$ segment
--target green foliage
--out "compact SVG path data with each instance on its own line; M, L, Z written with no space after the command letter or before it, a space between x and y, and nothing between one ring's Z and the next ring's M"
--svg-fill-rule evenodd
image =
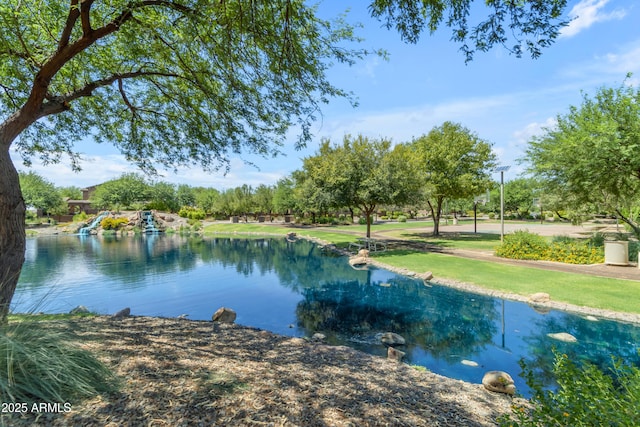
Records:
M582 219L584 206L603 209L621 219L633 229L636 236L640 235L640 226L634 216L635 210L627 207L637 206L640 192L640 156L636 153L640 136L640 89L624 82L616 88L600 88L593 98L584 93L581 106L571 106L568 113L557 117L556 125L530 141L525 160L530 164L530 172L543 179L549 192L560 195L573 208L578 219Z
M634 427L640 425L640 412L637 405L640 400L640 368L623 364L620 360L613 360L609 372L604 372L589 363L579 367L571 361L567 355L556 353L553 372L558 386L556 391L544 390L534 370L527 368L524 362L520 362L527 383L534 393L528 406L514 405L512 414L508 414L499 420L501 426L526 427L551 426L581 427L610 426L623 426Z
M108 216L101 220L100 225L101 226L103 230L117 230L122 226L128 223L128 220L125 218L113 218Z
M83 211L79 213L74 215L73 218L73 222L86 222L89 216L86 212Z
M53 183L50 182L36 173L32 172L24 173L19 173L20 185L25 204L36 209L40 209L46 213L57 214L66 212L67 207Z
M404 223L407 222L407 217L404 215L400 215L397 217L397 221L400 222Z
M491 172L494 168L496 157L492 150L492 145L488 142L481 139L468 129L457 123L447 121L440 126L433 128L429 133L414 140L412 144L419 158L421 174L426 173L426 179L424 183L425 198L434 219L434 235L438 235L440 219L445 200L452 200L470 198L483 192L492 186Z
M191 220L202 220L206 218L206 214L203 210L196 208L188 206L183 206L178 213L179 217L187 218Z
M92 205L102 209L111 209L116 210L121 207L127 207L137 202L146 201L149 197L150 186L142 175L134 173L125 173L118 178L106 182L98 186L93 194L91 199Z
M503 243L496 249L496 255L504 258L530 260L539 260L544 259L544 255L548 248L548 243L544 238L534 233L531 233L525 230L518 230L510 234L505 235Z
M563 236L556 236L550 244L542 237L536 234L520 230L510 234L505 235L504 241L496 250L496 255L505 258L529 260L544 260L575 264L595 264L604 262L604 254L602 248L590 244L589 241L583 241Z
M114 391L117 387L117 382L110 370L88 352L75 345L68 334L53 332L32 321L23 321L2 326L0 330L0 397L3 402L68 402L102 393Z
M543 49L549 47L559 35L562 28L568 23L563 12L567 0L521 1L493 0L484 2L486 16L474 15L474 20L468 19L472 8L473 0L446 1L442 0L407 1L391 0L373 0L369 6L371 15L383 21L388 28L395 28L406 42L416 43L423 31L435 32L443 23L451 29L451 39L461 45L460 49L465 55L467 62L471 61L476 51L487 52L495 45L505 47L518 58L525 50L534 58L540 56ZM469 27L470 21L477 24Z

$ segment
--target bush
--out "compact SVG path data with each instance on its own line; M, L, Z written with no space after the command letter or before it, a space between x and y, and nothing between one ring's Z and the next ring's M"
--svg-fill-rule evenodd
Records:
M363 216L359 217L358 223L361 225L365 225L367 224L367 220L366 216Z
M537 234L531 233L526 230L518 230L511 234L505 235L503 243L496 249L496 255L504 258L530 260L539 260L544 259L544 255L548 248L548 245L545 239Z
M71 343L69 334L54 332L33 324L33 320L5 325L0 328L0 394L3 402L68 402L72 400L94 396L101 393L115 391L117 387L116 379L109 369L88 352Z
M549 426L585 427L590 426L640 426L640 414L637 405L640 400L640 368L626 365L618 360L612 360L609 375L589 363L579 367L571 361L567 355L556 353L553 373L558 386L557 390L553 391L544 390L536 372L526 367L524 361L520 362L524 377L533 394L527 406L514 405L512 413L499 418L500 426L526 427Z
M398 222L402 222L403 223L407 222L407 217L404 215L399 215L397 218Z
M123 225L128 223L128 220L125 218L118 218L106 217L100 222L100 226L101 226L103 230L117 230Z
M555 236L550 244L541 236L525 231L515 231L517 232L505 236L504 241L496 250L496 255L501 257L513 259L536 260L545 260L573 264L595 264L604 262L604 253L602 248L590 244L589 241L583 241L565 236Z
M74 215L73 218L73 222L86 222L89 216L86 212L83 211L79 213Z
M188 206L183 206L177 214L181 217L190 219L195 220L201 220L205 219L206 215L204 210Z

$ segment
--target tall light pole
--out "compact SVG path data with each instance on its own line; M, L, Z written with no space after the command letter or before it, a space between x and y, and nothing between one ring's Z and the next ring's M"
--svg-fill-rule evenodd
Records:
M501 243L504 239L504 172L509 170L510 166L506 166L500 166L495 169L496 172L500 172L500 208L501 230Z

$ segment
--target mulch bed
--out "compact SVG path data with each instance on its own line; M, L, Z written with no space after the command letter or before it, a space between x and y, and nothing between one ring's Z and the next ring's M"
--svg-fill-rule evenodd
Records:
M236 426L494 426L500 414L511 411L512 397L486 391L482 386L448 378L401 363L370 355L342 346L330 346L237 325L188 320L144 317L113 318L104 316L43 323L39 325L57 330L72 330L80 345L90 350L111 367L123 382L119 392L72 404L70 412L12 415L2 414L3 425L82 426L206 426L213 425Z

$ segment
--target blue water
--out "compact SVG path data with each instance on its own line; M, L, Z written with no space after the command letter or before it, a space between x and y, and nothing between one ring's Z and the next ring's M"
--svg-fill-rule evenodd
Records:
M521 358L539 372L540 378L550 379L554 348L576 360L586 360L605 367L614 355L639 366L640 326L600 319L595 321L557 310L539 314L529 305L461 291L401 276L382 269L355 270L348 265L346 258L324 253L316 246L306 241L288 242L284 239L200 238L152 234L134 237L63 236L47 238L28 239L25 263L12 306L14 312L41 311L51 313L66 312L81 304L99 313L110 314L129 306L132 314L171 317L187 314L191 320L210 320L217 307L232 307L237 313L237 323L291 336L310 336L317 332L325 333L330 344L348 345L373 354L386 356L386 350L375 335L392 330L407 339L405 362L427 367L430 371L478 384L487 370L503 370L512 374L519 392L528 395L518 362ZM567 331L579 340L570 344L553 340L546 334ZM474 361L478 367L465 365L462 361Z

